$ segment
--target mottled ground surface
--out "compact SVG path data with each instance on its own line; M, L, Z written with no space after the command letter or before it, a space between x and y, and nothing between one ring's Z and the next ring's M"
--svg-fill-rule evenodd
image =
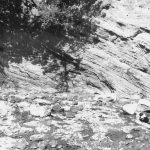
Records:
M128 103L131 99L125 99L119 100L115 98L114 94L109 94L97 93L92 89L77 88L67 93L51 93L51 91L43 91L36 89L31 90L23 89L15 90L12 88L6 88L1 90L0 97L0 149L3 150L119 150L128 150L133 149L138 150L148 150L150 146L149 143L150 137L149 130L135 123L135 116L128 115L123 112L121 108L124 103Z

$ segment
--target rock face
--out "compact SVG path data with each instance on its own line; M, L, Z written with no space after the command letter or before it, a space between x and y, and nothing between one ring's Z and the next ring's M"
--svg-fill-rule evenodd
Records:
M149 43L150 39L150 4L147 0L141 1L133 0L135 1L123 0L118 1L112 0L109 9L103 9L101 13L102 15L105 11L105 16L100 16L93 18L93 22L96 23L97 27L96 35L98 38L98 43L92 45L88 45L87 48L86 54L84 54L83 65L86 69L85 76L86 76L85 81L91 85L103 90L115 90L119 93L123 93L128 95L132 95L139 92L143 96L149 95L150 90L150 68L149 70L150 63L149 59L150 45Z
M150 62L150 46L149 42L150 38L150 12L150 3L146 0L141 1L135 0L106 0L100 1L101 15L92 18L93 22L97 27L96 32L92 34L97 38L95 42L93 37L93 44L85 45L85 51L82 56L83 58L81 65L84 71L81 72L81 78L79 78L80 83L83 81L88 85L95 87L103 91L112 92L114 91L118 93L118 95L133 95L148 96L150 91L150 68L149 70ZM21 65L15 64L11 64L10 67L6 72L9 77L15 78L19 82L22 87L29 89L29 87L24 82L37 86L41 89L52 87L56 88L54 83L49 75L43 76L38 66L32 65L28 61L23 61Z
M9 83L8 86L18 89L19 88L25 89L31 92L34 90L40 91L47 90L53 92L55 91L55 84L57 84L53 81L51 79L48 75L46 76L44 76L42 71L43 71L40 65L34 65L29 61L23 60L21 64L13 63L11 63L9 64L9 68L6 68L5 71L8 77L8 79L7 79Z

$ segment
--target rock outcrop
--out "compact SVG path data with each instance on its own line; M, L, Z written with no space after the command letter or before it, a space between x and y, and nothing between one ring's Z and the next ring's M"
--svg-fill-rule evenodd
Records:
M85 50L81 57L83 58L81 62L82 69L80 77L78 81L85 83L102 91L112 92L116 91L120 95L139 95L142 97L149 96L150 88L150 68L149 70L150 62L150 46L149 42L150 38L150 12L150 5L148 1L138 1L136 0L132 1L122 0L118 1L114 0L109 0L107 1L97 1L100 2L101 15L92 18L93 23L96 25L97 29L95 33L94 32L92 36L96 37L96 41L93 40L93 44L85 45ZM9 76L18 81L22 86L24 81L43 88L56 87L56 84L53 80L50 74L42 75L41 71L35 70L37 67L32 66L27 62L21 65L11 64L9 69L6 71ZM42 39L46 40L43 36L40 40ZM50 37L53 40L58 39Z
M148 96L150 91L150 68L149 70L150 63L149 59L150 45L149 43L150 39L150 12L150 4L147 0L141 1L132 1L122 0L118 1L112 0L109 9L103 9L100 16L93 18L93 22L97 25L97 30L95 34L98 38L97 44L89 45L88 44L86 54L84 54L83 64L86 69L86 82L90 82L90 84L94 86L104 90L106 89L112 91L113 88L117 93L131 95L135 94L139 94L142 96ZM110 87L107 83L110 83ZM105 16L102 14L105 13Z

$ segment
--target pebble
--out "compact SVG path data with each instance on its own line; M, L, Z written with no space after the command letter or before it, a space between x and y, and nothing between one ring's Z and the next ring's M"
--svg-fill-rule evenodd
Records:
M57 145L58 144L56 140L53 140L49 142L49 145L53 148L55 148Z
M33 134L35 135L31 135L30 138L31 141L40 141L44 139L45 135L46 134Z
M24 150L25 148L28 144L26 140L24 139L22 139L18 141L16 147L17 148L21 150Z
M123 106L123 110L127 113L131 115L135 114L138 104L126 104Z
M62 109L61 105L57 103L58 104L55 104L52 108L53 113L54 112L58 112L62 111Z
M77 107L78 111L82 111L84 107L82 106L84 105L80 105L78 106Z
M38 147L41 149L39 150L45 150L46 147L48 142L46 141L41 141L38 143Z
M82 111L83 110L83 106L81 105L77 106L72 106L70 109L71 112L77 113L78 111Z
M73 101L73 105L78 105L78 101Z
M75 117L75 113L69 111L67 112L66 113L66 117L69 118L74 118Z
M64 147L61 145L57 145L57 149L60 149Z
M34 142L34 143L31 144L30 149L36 149L38 146L38 144Z
M31 115L39 117L37 116L41 117L44 117L50 114L51 110L50 106L41 106L33 104L32 104L29 109L30 109L30 111Z
M78 112L78 108L76 106L72 106L70 109L71 112L76 113Z
M58 103L61 99L58 97L54 97L52 100L52 102L53 104Z
M70 106L65 106L63 107L64 111L70 111Z
M132 139L133 137L133 135L131 134L127 134L126 139Z

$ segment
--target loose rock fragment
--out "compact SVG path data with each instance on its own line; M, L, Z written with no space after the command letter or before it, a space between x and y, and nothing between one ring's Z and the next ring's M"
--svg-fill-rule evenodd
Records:
M32 149L36 149L38 146L37 142L35 142L31 144L30 148Z
M59 112L63 112L64 110L61 106L61 105L57 103L58 104L55 104L52 108L52 112L56 113Z
M18 148L20 150L24 150L28 144L26 140L24 139L20 139L16 144L16 148Z
M67 118L74 118L75 117L75 113L69 111L65 113Z
M78 101L74 101L73 104L74 105L78 105Z
M55 148L57 145L58 144L56 140L53 140L49 142L49 145L53 148Z
M61 145L57 145L57 149L60 149L64 147Z
M44 117L50 114L51 110L52 109L48 106L41 106L33 104L30 106L30 111L31 115L36 116Z
M64 111L70 111L70 107L69 106L65 106L63 107Z
M48 150L46 149L45 149L48 143L47 140L43 140L45 141L40 141L38 144L39 149L42 150Z
M7 115L7 114L10 109L10 108L7 104L6 102L2 101L0 101L0 116L2 117L6 115Z
M79 112L78 111L77 107L73 106L70 108L71 113L72 112L75 113Z
M35 134L31 136L30 135L30 140L33 141L42 141L44 139L45 135L46 134Z
M128 134L126 137L126 139L132 139L133 137L133 135L132 134Z
M83 106L81 105L79 106L72 106L70 110L72 111L70 112L77 113L78 111L82 111L83 110Z
M132 115L135 114L138 104L127 104L123 106L123 110L127 113Z

